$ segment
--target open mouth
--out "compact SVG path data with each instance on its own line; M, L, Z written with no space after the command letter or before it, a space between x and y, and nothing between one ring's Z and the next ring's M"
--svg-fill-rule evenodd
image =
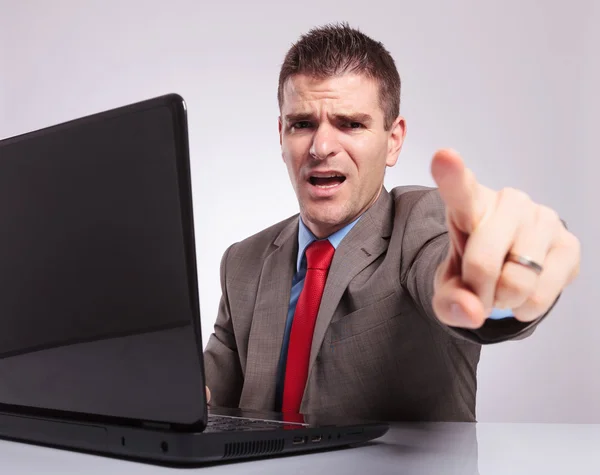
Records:
M322 188L331 188L339 185L347 179L344 175L333 174L329 176L310 176L309 181L311 185L316 186Z

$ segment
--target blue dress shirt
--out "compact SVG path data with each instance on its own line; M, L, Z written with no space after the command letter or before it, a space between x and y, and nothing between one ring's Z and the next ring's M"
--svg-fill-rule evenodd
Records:
M277 372L275 410L281 411L283 396L283 388L285 376L285 370L290 336L293 318L297 302L303 287L306 274L306 263L305 250L312 242L318 240L299 217L297 267L292 282L290 301L287 316L281 352L278 363ZM336 250L343 239L359 220L360 217L331 235L327 238ZM512 311L509 309L493 309L489 319L499 319L512 317Z

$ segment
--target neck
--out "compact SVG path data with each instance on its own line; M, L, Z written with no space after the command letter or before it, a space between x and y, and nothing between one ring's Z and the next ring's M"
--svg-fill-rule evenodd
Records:
M336 223L330 223L313 221L308 218L301 212L301 217L304 223L317 239L323 239L330 236L355 220L373 206L379 197L383 188L383 184L379 190L371 201L357 213L351 217L347 218L340 222Z

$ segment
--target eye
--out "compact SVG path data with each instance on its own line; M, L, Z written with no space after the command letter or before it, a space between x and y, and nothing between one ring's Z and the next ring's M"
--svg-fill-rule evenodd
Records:
M359 122L349 122L344 124L344 127L348 128L355 129L363 128L365 126Z
M293 123L291 126L291 128L296 129L304 129L309 128L312 124L308 121L300 121Z

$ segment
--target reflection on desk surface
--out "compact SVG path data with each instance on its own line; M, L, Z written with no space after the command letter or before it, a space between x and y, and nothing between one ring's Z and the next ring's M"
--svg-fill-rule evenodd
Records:
M431 423L427 424L394 424L388 433L373 445L372 460L388 461L378 469L374 462L372 473L382 473L458 475L533 474L600 474L600 425L565 424ZM390 468L391 464L396 464L396 472Z
M393 424L389 432L380 439L359 447L300 455L276 457L233 463L214 464L193 469L184 469L185 473L218 474L242 473L247 474L341 474L454 475L514 475L557 474L600 475L600 425L564 424L425 423L406 424ZM52 474L83 473L91 475L109 473L148 474L181 473L181 469L176 469L0 440L0 455L2 470L13 475L36 473Z

